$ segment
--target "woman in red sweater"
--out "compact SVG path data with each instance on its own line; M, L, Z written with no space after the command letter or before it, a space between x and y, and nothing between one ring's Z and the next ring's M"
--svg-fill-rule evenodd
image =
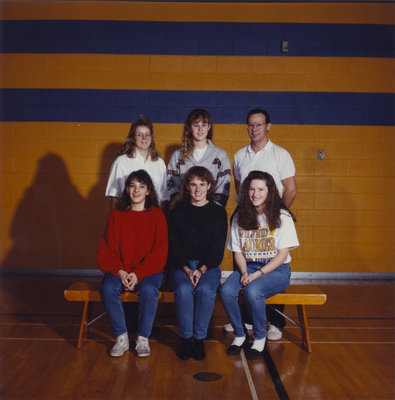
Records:
M152 180L146 171L138 170L130 174L125 183L125 188L116 207L109 216L106 229L98 247L97 261L100 269L105 273L100 289L101 297L109 315L113 333L116 338L116 342L110 354L115 357L121 357L129 348L129 341L125 317L120 296L123 291L137 291L139 306L136 352L139 357L149 356L151 352L148 341L151 331L157 307L158 296L163 277L163 269L166 262L168 246L167 225L164 214L158 207L158 201Z

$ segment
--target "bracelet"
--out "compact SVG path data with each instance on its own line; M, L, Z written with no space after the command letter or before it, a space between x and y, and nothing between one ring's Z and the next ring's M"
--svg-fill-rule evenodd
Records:
M200 267L198 270L201 274L201 276L204 274L201 269Z
M265 274L263 270L262 272L262 269L259 269L259 271L263 276Z

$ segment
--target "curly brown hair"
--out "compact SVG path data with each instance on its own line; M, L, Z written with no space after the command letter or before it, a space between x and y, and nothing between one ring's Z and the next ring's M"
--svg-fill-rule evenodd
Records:
M263 212L267 220L270 230L273 230L281 226L281 210L285 210L289 212L294 221L296 221L295 217L292 213L286 206L283 200L280 196L274 180L272 176L266 172L260 171L251 171L243 182L240 193L240 202L234 214L235 216L237 213L238 224L241 228L249 230L259 229L258 214L257 210L250 200L249 191L251 181L256 179L265 181L268 189L267 197L264 204L264 208Z
M136 145L135 134L138 127L143 126L147 127L150 131L151 135L151 143L148 150L150 156L152 161L156 161L160 156L160 152L157 150L154 139L154 133L153 124L149 118L142 114L139 118L132 123L129 133L121 149L118 153L118 156L125 154L132 158L136 157Z
M194 166L187 171L183 177L182 182L181 188L174 201L171 208L174 208L178 203L183 202L190 202L191 199L189 191L187 189L187 185L193 180L191 179L197 178L210 184L211 184L210 188L207 193L207 201L214 201L214 195L216 187L216 182L211 172L207 168L200 166Z
M148 194L145 200L144 209L147 210L153 206L158 208L159 206L158 198L155 189L153 182L148 173L144 170L138 170L131 173L127 178L125 182L125 187L120 197L117 205L117 209L121 211L129 211L131 207L131 201L130 196L126 188L129 187L132 181L136 181L142 183L146 185L148 190Z
M201 120L206 123L210 124L210 129L206 138L211 140L213 136L213 129L212 120L210 114L206 110L202 109L193 109L188 115L184 123L181 153L180 158L185 161L191 157L194 149L194 143L191 128L193 123L198 120Z

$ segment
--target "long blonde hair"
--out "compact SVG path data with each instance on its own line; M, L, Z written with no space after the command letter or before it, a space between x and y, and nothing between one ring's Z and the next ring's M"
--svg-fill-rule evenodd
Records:
M188 159L192 156L194 148L194 143L192 134L191 129L193 122L200 119L204 122L210 124L210 129L206 138L211 140L213 135L213 129L212 120L210 114L206 110L202 109L193 109L188 115L184 123L181 153L180 158L184 161Z
M118 155L126 154L130 157L134 158L136 155L136 143L135 134L138 127L143 126L147 127L150 131L151 135L151 143L148 150L150 156L152 161L157 161L160 156L160 152L157 150L154 139L154 132L153 125L150 119L144 115L142 115L132 123L129 133L121 149L118 153Z

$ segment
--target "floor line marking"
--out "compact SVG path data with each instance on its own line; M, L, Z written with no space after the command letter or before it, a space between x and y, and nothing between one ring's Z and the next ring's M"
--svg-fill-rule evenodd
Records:
M281 377L271 356L269 352L267 346L264 350L263 355L264 360L268 369L277 393L279 397L280 400L289 400L289 397L284 385L281 379Z
M337 327L317 326L309 326L309 330L325 329L326 330L343 330L356 329L369 331L370 330L395 330L395 326L378 326L374 327L370 326L341 326ZM80 322L64 323L56 323L47 322L49 323L41 322L12 322L0 322L0 326L45 326L49 327L52 326L64 326L68 327L73 326L80 326ZM163 324L165 325L156 325L156 327L161 328L176 328L176 325ZM300 330L300 328L296 327L287 327L286 330Z
M245 357L244 351L242 348L241 353L240 353L243 365L246 376L253 400L258 400L258 398L255 387L253 381L248 365L247 361Z
M324 342L311 341L311 343L316 345L323 344L352 344L375 345L379 344L394 345L395 341L384 341L368 342L354 341ZM0 337L0 340L21 340L34 341L32 340L41 341L74 341L76 337L62 338L28 338L24 337L20 338L14 337ZM164 339L150 338L150 341L159 343L166 342L177 342L177 339L171 340L173 339ZM106 339L93 338L95 339L85 339L84 342L107 342L109 341ZM289 342L281 341L275 343L278 343L290 345L294 345L299 342ZM216 343L221 341L213 340L208 340L205 342L211 342Z

